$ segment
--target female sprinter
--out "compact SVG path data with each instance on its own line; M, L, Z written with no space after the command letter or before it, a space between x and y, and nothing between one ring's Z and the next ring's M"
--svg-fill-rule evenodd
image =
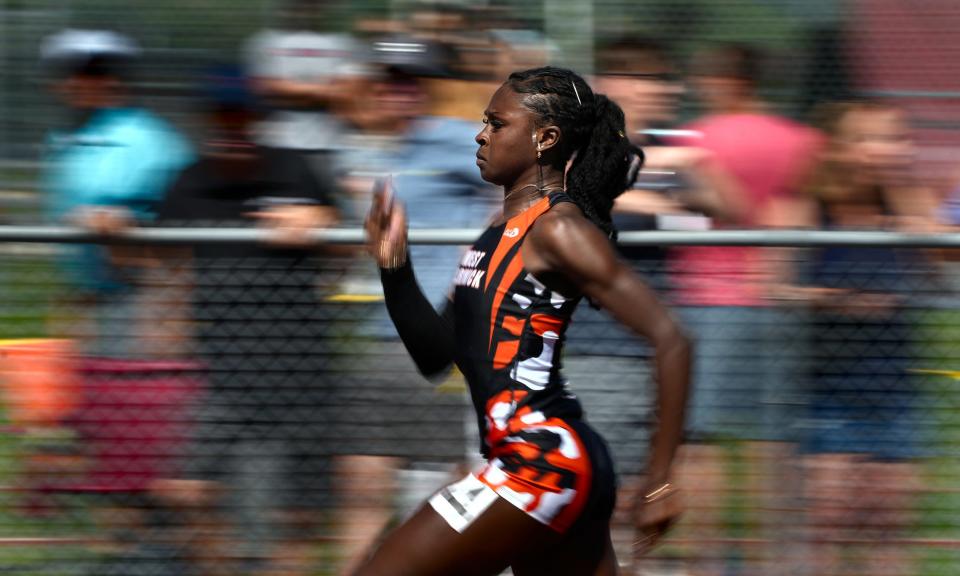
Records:
M440 316L419 291L406 247L406 223L402 208L379 193L366 223L371 249L380 264L387 308L419 370L430 376L455 363L468 380L477 415L486 466L438 492L410 519L392 533L356 574L360 576L496 575L510 565L515 575L615 575L618 569L608 530L617 486L606 444L585 421L579 401L567 388L559 367L564 332L579 301L585 296L651 342L655 348L658 419L637 517L641 547L649 546L680 512L670 468L681 436L689 376L690 346L680 327L648 287L617 258L610 238L614 235L610 213L614 198L631 184L643 155L625 139L622 109L569 70L547 67L513 74L493 96L484 115L484 127L477 137L477 163L484 179L505 188L502 221L488 229L464 256L456 276L453 300Z

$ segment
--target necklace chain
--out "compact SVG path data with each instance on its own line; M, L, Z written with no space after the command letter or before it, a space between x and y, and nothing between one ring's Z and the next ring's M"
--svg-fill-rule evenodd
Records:
M515 194L523 190L533 187L538 187L538 184L534 183L533 184L529 184L516 189L510 192L504 196L504 202ZM555 191L562 191L565 189L561 186L557 187L546 187L538 188L538 192L542 193L546 192L547 193Z

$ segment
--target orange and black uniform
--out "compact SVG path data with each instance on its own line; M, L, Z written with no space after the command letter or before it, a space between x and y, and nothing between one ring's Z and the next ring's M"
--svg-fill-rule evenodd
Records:
M490 227L463 257L456 276L453 302L441 317L432 309L414 285L412 267L382 273L388 308L411 355L425 373L436 372L453 360L468 380L481 434L482 450L489 463L468 478L477 491L486 488L558 531L565 532L581 521L612 513L615 490L613 469L605 443L584 421L580 402L568 389L559 367L564 334L580 298L565 296L546 287L525 269L521 250L525 236L538 218L559 202L570 201L563 193L553 193L503 224ZM452 516L468 506L447 488L430 501L442 499L446 490Z

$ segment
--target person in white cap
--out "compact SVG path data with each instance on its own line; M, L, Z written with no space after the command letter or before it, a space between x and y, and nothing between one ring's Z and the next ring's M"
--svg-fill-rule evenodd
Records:
M59 223L78 225L106 235L151 218L155 204L161 199L173 176L193 157L189 144L173 128L146 109L132 105L126 75L141 51L134 41L115 32L94 30L66 30L48 37L41 46L41 60L50 69L53 90L70 111L68 124L51 132L45 152L44 190L48 201L48 217ZM87 354L111 357L127 357L144 352L134 331L139 323L131 321L144 312L136 304L135 279L138 268L118 265L117 252L109 253L101 246L85 245L70 249L63 266L71 286L71 296L92 322L93 336L82 343Z
M247 73L252 77L255 90L270 113L257 126L256 140L260 145L297 150L319 165L318 171L326 170L330 152L339 150L343 129L337 114L354 99L351 81L364 73L357 59L360 46L349 34L321 31L323 20L331 15L329 3L323 0L288 0L280 11L278 26L259 31L248 40L244 48Z

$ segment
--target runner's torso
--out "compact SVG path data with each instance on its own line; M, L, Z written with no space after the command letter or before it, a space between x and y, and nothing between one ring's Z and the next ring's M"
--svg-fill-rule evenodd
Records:
M507 437L551 419L579 419L583 413L578 399L568 391L560 370L560 359L564 335L580 297L567 297L546 287L525 269L522 254L523 241L536 220L559 202L570 201L563 193L553 193L504 223L487 229L462 259L455 280L454 308L457 346L457 363L468 381L479 424L484 455L497 456Z

